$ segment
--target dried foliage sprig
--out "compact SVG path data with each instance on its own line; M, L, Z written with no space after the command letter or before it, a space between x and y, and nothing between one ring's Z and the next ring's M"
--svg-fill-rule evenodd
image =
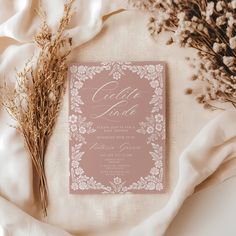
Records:
M35 174L37 178L40 204L42 208L43 215L47 216L48 196L48 190L44 165L46 149L55 124L56 119L59 111L61 102L65 89L65 84L67 76L67 58L71 49L72 39L65 35L65 30L72 16L72 5L75 0L68 0L64 6L64 12L57 29L55 33L52 32L46 21L46 14L40 9L38 13L42 20L41 28L35 37L35 43L39 49L39 53L27 63L22 71L17 74L16 88L12 89L5 83L1 89L1 101L12 117L16 120L17 124L16 128L23 137L25 144L33 163Z
M198 79L204 82L203 92L197 95L198 102L203 104L207 108L211 108L212 101L230 102L236 107L236 0L149 0L129 0L134 6L151 12L153 16L150 20L149 25L149 31L154 37L163 31L169 31L173 33L167 44L175 42L185 47L189 47L197 49L200 60L192 60L192 64L196 69L196 74L191 78L194 80ZM188 94L192 93L192 89L187 89Z

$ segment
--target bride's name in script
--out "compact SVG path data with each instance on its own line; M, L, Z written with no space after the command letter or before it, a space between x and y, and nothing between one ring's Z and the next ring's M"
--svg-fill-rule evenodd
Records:
M133 88L129 86L121 89L118 81L111 81L104 84L95 91L92 96L92 100L94 104L95 104L97 108L98 106L100 111L97 113L92 115L92 118L96 119L99 118L104 118L115 121L114 118L122 117L127 116L133 116L138 113L137 112L138 107L138 103L133 102L141 97L141 92L138 88ZM131 103L132 105L129 104Z

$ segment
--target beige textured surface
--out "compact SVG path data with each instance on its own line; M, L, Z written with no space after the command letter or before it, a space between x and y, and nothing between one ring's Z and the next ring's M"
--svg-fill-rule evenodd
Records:
M168 151L167 155L168 165L168 192L160 195L154 195L88 196L70 195L68 185L69 177L68 152L67 93L64 99L64 103L56 127L54 134L51 139L46 158L46 167L49 189L49 216L45 221L60 228L64 229L79 236L127 236L128 229L141 221L164 206L172 194L178 178L179 157L184 148L188 146L195 136L205 124L219 113L204 110L190 97L185 96L183 90L190 84L189 79L191 71L184 58L195 54L193 50L182 49L177 46L165 46L166 34L161 35L156 43L152 40L147 31L148 14L132 11L127 11L114 15L107 19L101 33L93 38L101 29L101 16L109 13L120 8L125 1L117 1L84 0L77 1L79 12L74 18L70 34L74 36L75 47L92 38L93 39L82 46L74 49L69 61L144 60L162 60L168 63L167 91L168 123ZM32 191L32 173L31 164L24 149L22 139L16 134L15 130L9 128L7 124L12 122L1 108L0 119L0 202L0 235L5 229L14 236L31 235L69 235L65 233L44 225L24 213L20 208L31 214L35 213L34 197ZM4 10L0 17L0 72L8 78L14 80L13 74L15 67L20 68L28 58L32 56L35 48L32 44L32 33L38 28L38 22L32 13L33 8L37 5L37 1L25 0L19 4L18 0L0 1ZM63 0L43 2L48 11L50 23L54 28L62 9ZM223 167L227 172L221 170L200 188L206 187L210 183L217 183L235 174L232 163L225 163ZM14 207L15 203L19 208Z
M236 235L235 216L236 218L236 203L235 205L236 193L235 189L236 183L236 177L229 179L223 183L213 186L195 194L188 199L187 200L166 232L165 236L224 236L232 236Z

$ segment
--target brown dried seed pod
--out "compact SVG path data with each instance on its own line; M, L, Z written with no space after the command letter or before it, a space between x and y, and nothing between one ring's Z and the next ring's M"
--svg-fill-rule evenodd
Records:
M187 95L189 95L193 93L193 90L190 88L186 88L188 89L185 89L184 93Z

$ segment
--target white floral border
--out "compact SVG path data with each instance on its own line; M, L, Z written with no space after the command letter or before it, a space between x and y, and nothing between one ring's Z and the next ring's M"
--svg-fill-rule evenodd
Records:
M134 190L144 190L161 192L164 188L163 182L164 178L164 168L163 164L164 152L163 147L156 143L159 139L165 142L165 117L159 113L164 109L163 104L163 95L164 83L162 73L165 67L161 64L152 64L140 65L130 62L101 62L100 64L94 65L73 65L69 67L70 77L70 108L71 110L69 118L70 140L75 139L76 143L71 148L71 158L70 167L71 183L70 188L75 192L78 190L82 191L91 189L94 190L99 190L103 193L128 193ZM86 144L86 140L83 134L90 134L96 131L93 127L93 123L81 115L81 107L84 103L79 95L79 89L83 87L83 85L86 80L93 79L95 75L107 70L114 80L119 80L129 71L138 75L140 79L148 79L150 86L154 89L154 93L150 102L149 103L152 107L151 115L146 117L146 121L139 123L140 127L137 132L147 136L147 144L152 145L152 150L150 154L154 163L147 176L141 177L135 182L127 186L125 181L118 177L113 178L109 185L104 185L98 182L92 177L88 177L80 166L80 162L84 154L81 150L82 145Z

